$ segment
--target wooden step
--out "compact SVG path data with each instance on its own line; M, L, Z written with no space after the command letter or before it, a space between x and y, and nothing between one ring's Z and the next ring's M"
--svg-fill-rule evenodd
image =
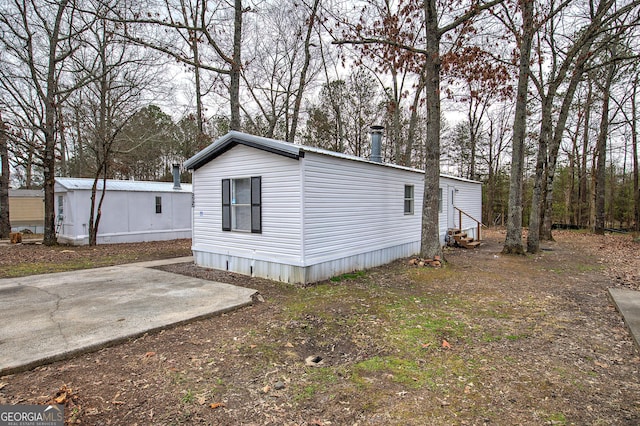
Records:
M468 237L468 234L459 229L455 228L450 228L447 233L449 237L448 244L453 245L464 248L474 248L478 247L481 243L480 241L475 241L473 237Z

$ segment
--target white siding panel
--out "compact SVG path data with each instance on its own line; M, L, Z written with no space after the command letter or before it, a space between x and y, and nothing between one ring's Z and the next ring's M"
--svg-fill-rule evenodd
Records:
M441 244L444 245L445 244L445 240L449 226L449 199L450 195L448 189L446 180L440 177L439 188L442 192L442 211L439 212L439 235Z
M420 229L422 197L423 174L415 172L384 167L315 154L307 153L304 159L304 206L305 264L310 265L326 262L420 241ZM414 185L414 215L404 215L404 185Z
M237 144L194 172L193 247L195 261L199 265L292 283L309 283L354 270L370 268L419 252L420 247L424 174L418 171L388 167L308 151L298 160ZM248 178L252 176L262 176L262 234L222 230L222 179ZM480 215L481 203L480 184L441 177L440 186L443 190L443 210L438 217L442 244L449 224L448 213L450 190L458 189L454 200L466 200L456 204L473 216ZM404 214L404 185L414 185L414 214Z
M107 190L102 207L102 216L99 224L97 240L98 244L157 241L191 237L191 192L153 192L131 191L111 191ZM90 216L91 196L91 190L79 189L61 193L65 200L64 219L58 237L58 242L78 245L88 244L88 225ZM155 214L155 196L162 196L162 214Z
M479 183L465 182L458 182L455 187L458 189L456 206L477 220L482 220L482 197L481 184ZM478 238L477 233L477 222L463 214L462 217L462 229L466 230L469 235L473 236L473 238Z
M271 260L276 258L286 263L301 264L301 241L300 174L298 160L293 159L241 145L237 145L194 172L193 248L195 253L199 252L223 255L219 260L216 256L202 256L195 258L206 262L201 265L219 268L222 263L226 267L227 260L242 258L257 260ZM253 176L262 176L262 234L234 231L222 231L222 202L221 185L222 179L246 178ZM232 270L242 273L251 274L249 263L236 260Z
M481 183L468 181L458 180L447 178L441 178L441 180L451 187L455 187L454 206L460 209L474 218L481 221L482 215L482 194ZM460 218L459 213L456 209L453 214L455 215L454 220L455 226L465 231L474 238L477 238L477 222L463 214L462 217L462 225L459 224Z
M275 258L271 261L250 259L241 257L194 250L195 264L223 270L227 270L251 276L271 279L282 282L301 284L316 282L344 273L370 268L388 263L400 258L409 256L419 251L420 246L419 241L381 249L360 254L348 256L307 266L293 265L279 262L279 258Z

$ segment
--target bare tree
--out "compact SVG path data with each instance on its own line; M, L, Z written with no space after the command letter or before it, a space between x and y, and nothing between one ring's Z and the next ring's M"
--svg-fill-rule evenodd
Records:
M94 162L89 223L89 245L96 245L106 187L106 181L109 176L118 135L129 119L143 104L145 92L151 93L151 84L157 85L161 80L155 65L161 62L148 51L130 44L117 33L117 25L110 19L110 15L118 6L119 0L108 3L103 0L96 0L90 3L93 20L84 37L83 47L77 52L77 62L82 61L85 75L79 77L89 81L78 94L75 110L84 130L79 132L86 143L85 149L90 152Z
M9 208L9 189L10 175L8 153L8 131L0 111L0 238L8 238L11 230Z
M588 64L606 44L609 37L619 37L621 32L625 32L638 21L637 10L640 2L636 1L621 3L615 0L601 0L596 3L590 2L589 12L586 25L576 24L575 33L564 38L566 44L559 46L555 18L563 18L558 13L561 9L552 10L546 19L547 27L544 39L548 45L552 57L550 70L541 65L538 76L532 79L542 100L541 120L538 145L538 152L527 243L527 251L534 253L538 251L540 239L551 239L551 220L553 200L553 184L559 149L566 127L566 123L574 95ZM561 104L560 109L556 103L557 99Z
M248 123L245 127L267 137L275 137L293 142L297 136L303 100L309 86L320 70L320 62L317 54L323 42L317 34L319 30L317 24L320 0L314 0L310 5L305 2L283 2L276 4L268 4L250 15L256 18L249 21L245 26L254 25L247 32L254 35L255 39L248 40L245 46L249 60L242 74L245 88L252 100L247 108L241 107Z
M640 231L640 183L638 147L639 143L637 123L638 118L637 105L637 99L638 75L637 73L634 81L631 100L631 121L632 133L633 155L633 180L634 202L634 214L635 230L636 232Z
M632 178L632 189L633 193L632 197L633 206L632 219L634 232L640 231L640 189L638 157L638 146L639 140L637 122L638 118L637 103L638 87L640 74L636 63L630 73L630 77L626 83L622 100L613 99L624 118L624 124L629 127L631 148ZM626 105L627 101L630 105L627 109ZM627 150L625 145L625 155Z
M521 34L518 41L520 57L519 64L519 70L513 130L508 212L507 219L507 232L502 253L524 255L524 249L522 241L522 213L524 156L526 132L527 112L528 86L530 71L530 61L534 32L534 18L533 14L534 0L521 0L520 5L522 17Z
M439 195L441 115L440 74L441 66L440 45L444 35L471 24L471 20L480 13L502 2L502 0L471 2L465 10L457 14L452 10L453 17L445 22L439 22L446 16L452 16L441 11L436 0L424 0L402 9L402 13L408 13L422 22L424 34L417 40L413 34L397 33L383 22L379 28L368 31L360 24L354 28L355 33L347 39L335 41L336 44L379 45L386 47L393 47L396 51L396 55L415 55L424 65L424 74L427 114L427 125L424 170L425 168L422 214L421 255L425 257L434 257L442 254L439 232Z
M513 122L512 117L513 109L511 105L504 105L489 111L488 116L487 143L482 147L480 155L480 160L484 163L486 172L486 178L484 186L485 200L483 204L484 218L484 224L495 224L499 223L504 224L505 211L506 202L503 202L501 193L507 193L502 190L501 177L506 174L502 172L504 168L503 159L509 146L508 140L510 136L510 129Z
M205 70L213 73L224 87L230 106L230 119L229 126L231 130L241 130L241 121L240 86L242 75L242 42L244 14L252 9L242 5L242 0L226 1L186 3L182 0L165 0L164 9L156 13L151 13L141 8L134 16L120 16L111 20L124 25L124 34L131 42L160 51L183 64L193 67L200 77L200 71ZM148 29L144 36L137 30L140 25ZM177 33L183 42L177 42L175 37L169 36L171 32ZM200 98L198 105L202 115L202 102ZM202 96L201 89L197 89L197 97ZM153 27L158 31L152 32Z
M44 180L44 244L51 245L56 243L54 199L54 182L56 171L56 149L58 145L60 129L59 112L60 104L80 85L85 83L80 81L70 84L67 78L70 71L70 59L78 47L79 35L86 27L74 19L77 11L73 2L69 0L35 2L24 0L14 0L0 5L0 26L4 34L0 42L6 53L3 66L0 66L0 84L11 99L7 101L18 115L39 133L38 144L34 147L34 152L43 168Z
M611 46L609 60L604 73L604 81L598 84L602 97L601 117L596 149L597 155L597 160L595 174L595 225L594 230L596 234L603 235L605 230L605 194L606 172L607 144L607 140L609 135L611 90L612 85L617 72L619 70L618 65L614 60L616 55L615 46Z

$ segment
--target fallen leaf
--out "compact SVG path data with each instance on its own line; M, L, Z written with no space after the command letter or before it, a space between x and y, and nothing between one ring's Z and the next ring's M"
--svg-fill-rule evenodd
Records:
M602 363L598 361L594 361L594 363L595 365L605 369L609 368L609 365L605 363Z
M442 344L442 348L446 349L450 349L451 347L450 343L447 340L443 339Z
M145 358L149 358L156 355L156 352L150 351L148 353L147 351L144 355Z
M424 343L420 346L424 349L426 349L430 347L431 345L431 343Z
M53 400L56 404L65 404L67 400L71 397L72 393L72 390L65 385L63 385L56 393L56 395Z
M267 385L265 386L264 386L263 390L262 388L263 393L268 393L271 389L272 388L268 385Z
M225 407L225 404L220 402L215 402L217 403L212 403L209 405L211 409L216 409L221 407Z
M285 345L285 347L289 348L293 348L295 346L292 343L288 342Z

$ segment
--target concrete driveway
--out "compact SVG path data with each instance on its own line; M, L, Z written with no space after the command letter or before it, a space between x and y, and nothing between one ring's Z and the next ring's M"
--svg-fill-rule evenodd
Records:
M161 261L148 262L62 273L50 274L0 280L0 375L21 371L43 364L93 350L155 330L228 311L251 303L255 290L156 270L149 267L165 264L192 261L191 257Z

